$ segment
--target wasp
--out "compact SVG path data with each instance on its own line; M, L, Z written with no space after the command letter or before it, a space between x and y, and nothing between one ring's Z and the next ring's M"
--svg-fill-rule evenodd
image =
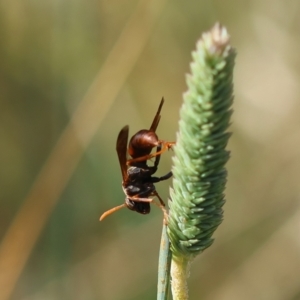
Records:
M161 177L156 177L152 176L157 170L160 160L161 154L168 149L170 149L176 142L167 142L159 139L156 133L157 128L161 117L160 113L164 102L164 98L162 98L156 114L151 125L149 130L145 129L139 131L133 135L128 144L129 129L128 125L122 128L117 139L116 148L122 175L122 187L125 194L125 203L115 207L107 211L100 216L100 221L109 215L124 207L142 214L150 214L150 203L154 203L161 208L164 214L164 219L167 220L167 213L164 202L157 192L154 183L166 180L172 176L172 171ZM155 160L153 166L148 166L147 161L155 156ZM131 157L131 159L127 160L127 143L128 145L128 153ZM157 196L159 203L155 202L153 198L151 198ZM156 146L156 152L152 153L151 152Z

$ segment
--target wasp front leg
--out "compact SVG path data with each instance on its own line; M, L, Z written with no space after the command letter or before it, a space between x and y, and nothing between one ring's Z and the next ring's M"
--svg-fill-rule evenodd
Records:
M151 154L143 156L137 158L129 159L126 163L127 165L131 165L132 163L144 161L148 160L154 157L159 156L167 150L169 150L174 144L175 146L175 142L168 142L160 141L161 145L163 145L163 147L161 147L161 150Z

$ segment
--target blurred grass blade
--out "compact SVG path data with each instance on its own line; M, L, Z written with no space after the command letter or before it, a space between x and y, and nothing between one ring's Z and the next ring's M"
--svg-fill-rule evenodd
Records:
M33 248L50 215L79 161L85 149L89 144L123 85L140 55L164 6L166 1L157 0L153 1L142 0L138 4L121 33L113 48L82 101L72 117L70 122L63 132L48 159L45 163L24 202L5 235L0 248L0 299L5 300L9 298Z

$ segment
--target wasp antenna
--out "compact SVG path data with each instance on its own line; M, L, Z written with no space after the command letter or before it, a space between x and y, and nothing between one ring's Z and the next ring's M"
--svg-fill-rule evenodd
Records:
M122 205L117 206L109 210L102 214L99 220L100 221L101 221L109 215L119 210L124 207L126 207L126 204L122 204Z

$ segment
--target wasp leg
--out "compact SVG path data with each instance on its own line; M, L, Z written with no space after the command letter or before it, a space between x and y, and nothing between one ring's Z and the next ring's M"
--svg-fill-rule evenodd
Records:
M168 150L176 143L174 142L168 142L160 141L160 142L163 146L161 150L151 154L136 158L128 160L126 163L128 165L129 165L135 162L145 161L157 156L159 156L167 150Z
M154 170L156 170L152 173L155 173L159 164L161 155L157 155L155 158L154 165ZM156 153L161 151L161 145L159 145L158 147L157 145L156 152Z
M113 213L122 208L126 207L126 204L122 204L122 205L117 206L107 211L102 214L99 220L101 221L109 215Z
M161 177L151 177L151 182L155 183L169 179L173 175L171 171L165 175Z
M137 202L146 202L150 203L154 201L153 200L152 198L141 198L137 196L130 196L130 198L128 198L132 201Z
M154 201L152 202L162 209L164 216L164 224L167 225L168 223L168 218L169 216L167 211L165 207L165 203L164 202L157 192L158 191L154 191L153 194L154 195L158 198L160 203L158 203Z

